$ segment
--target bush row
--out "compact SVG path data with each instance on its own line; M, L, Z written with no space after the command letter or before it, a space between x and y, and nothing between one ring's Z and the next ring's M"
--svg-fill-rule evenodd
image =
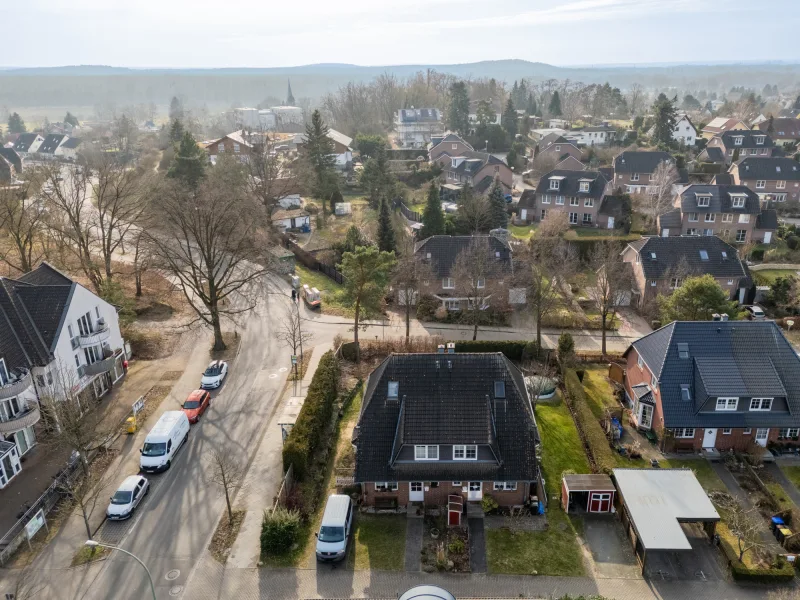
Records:
M340 372L339 363L332 351L328 351L322 357L310 384L305 400L297 419L283 447L283 465L285 471L292 465L294 480L301 480L305 477L312 457L319 446L323 432L332 415L333 404L337 396Z
M502 352L509 360L521 360L528 341L502 341L480 340L475 341L469 340L465 341L455 341L455 348L456 352L470 352L474 353L481 352Z
M609 473L616 465L615 457L599 422L592 412L582 384L574 370L569 369L565 371L564 380L568 401L572 409L592 460L598 472Z
M720 546L727 559L734 579L740 581L747 581L757 583L788 583L794 579L794 566L784 559L779 559L774 565L769 568L749 568L738 559L738 553L729 540L726 535L720 535ZM720 530L726 526L723 523L717 526Z

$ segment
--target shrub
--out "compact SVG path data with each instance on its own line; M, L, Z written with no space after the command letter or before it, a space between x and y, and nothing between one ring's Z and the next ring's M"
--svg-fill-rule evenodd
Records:
M502 352L508 359L517 361L522 359L523 353L529 342L523 341L503 341L481 340L474 341L470 340L464 341L457 341L455 347L456 352Z
M278 507L275 511L265 510L262 525L260 541L262 554L278 555L287 553L298 540L301 526L301 517L298 511Z
M800 237L799 237L795 235L790 235L792 236L789 236L787 240L786 240L788 248L792 250L796 250L800 244Z
M465 545L462 539L456 539L448 545L448 551L453 554L462 554L465 550Z
M355 342L348 342L342 344L341 351L343 358L351 362L355 362L358 356L358 348L359 344Z
M441 306L441 302L437 300L432 295L424 295L421 296L417 305L416 315L419 320L424 321L432 320L437 309Z
M498 509L499 505L498 504L491 495L485 494L482 499L481 503L484 513L488 514L493 512Z
M522 360L530 360L538 358L540 354L540 349L536 341L531 341L526 344L523 349L522 356Z
M592 412L583 387L576 372L572 370L567 370L564 379L567 399L574 413L578 427L588 448L590 457L598 471L609 473L616 465L615 457L602 428Z
M750 257L752 260L759 261L763 260L764 256L764 248L755 248L750 252Z
M295 480L302 480L306 474L311 458L320 445L322 434L332 415L333 404L338 394L340 367L338 361L332 351L328 351L322 357L310 384L305 400L297 419L283 447L283 465L285 470L292 466Z

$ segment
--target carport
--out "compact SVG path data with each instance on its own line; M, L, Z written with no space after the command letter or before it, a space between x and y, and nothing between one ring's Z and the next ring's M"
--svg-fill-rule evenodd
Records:
M610 477L604 474L567 474L562 476L562 492L561 497L563 510L568 513L572 512L583 511L590 513L610 513L614 504L614 497L616 490Z
M647 561L650 556L657 557L663 553L690 552L694 549L681 524L694 523L700 524L707 537L711 538L720 517L691 469L614 469L612 473L622 506L621 517L643 572L647 569Z

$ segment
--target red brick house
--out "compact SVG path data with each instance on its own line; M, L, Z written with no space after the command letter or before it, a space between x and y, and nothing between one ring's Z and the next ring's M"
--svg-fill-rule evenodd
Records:
M758 130L735 130L725 132L710 139L706 148L720 148L727 165L747 156L772 157L775 147L773 140L765 133Z
M252 144L247 141L243 135L243 131L239 130L209 143L204 147L212 162L221 154L230 154L240 158L249 155L252 150Z
M598 214L604 196L610 192L611 186L604 176L596 171L579 171L558 169L548 173L540 179L535 191L527 190L523 193L517 206L519 218L526 222L539 222L552 211L568 213L570 225L598 227Z
M733 184L746 186L757 193L763 205L774 206L781 205L788 202L789 206L796 207L800 197L800 164L790 158L782 157L765 158L749 156L732 165L729 171Z
M542 493L537 458L539 435L522 373L502 353L465 353L427 354L391 354L370 374L365 384L361 413L352 438L355 449L354 482L362 487L363 503L368 506L447 505L449 496L459 496L464 503L479 502L488 494L502 506L523 505Z
M490 154L482 152L468 151L459 152L458 155L452 155L446 150L435 159L443 169L441 179L443 183L461 186L470 185L476 193L487 194L495 178L500 180L504 193L510 193L513 185L513 173L507 164L502 160Z
M556 160L560 162L570 156L578 160L582 159L582 151L574 144L563 137L553 133L546 136L537 144L536 151L536 156L550 155L554 156Z
M766 447L769 443L795 444L800 436L800 358L774 321L703 321L699 322L673 322L633 342L625 352L626 366L624 385L626 401L631 410L631 421L641 429L656 431L663 450L743 450L754 443Z
M442 154L446 153L450 156L458 156L466 152L471 152L475 150L470 144L454 133L448 133L443 136L433 136L428 150L429 160L432 162L439 158Z

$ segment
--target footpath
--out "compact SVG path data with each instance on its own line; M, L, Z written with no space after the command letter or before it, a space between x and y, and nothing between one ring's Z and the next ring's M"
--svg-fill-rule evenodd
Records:
M247 511L239 533L229 555L227 564L235 568L253 568L258 566L260 555L260 533L264 511L272 507L283 478L282 447L282 431L279 423L289 400L305 398L309 385L323 354L332 348L330 344L321 344L311 349L312 355L303 378L299 384L289 381L264 433L257 450L248 469L245 482L237 498L237 508L243 508ZM297 402L297 410L302 403Z

